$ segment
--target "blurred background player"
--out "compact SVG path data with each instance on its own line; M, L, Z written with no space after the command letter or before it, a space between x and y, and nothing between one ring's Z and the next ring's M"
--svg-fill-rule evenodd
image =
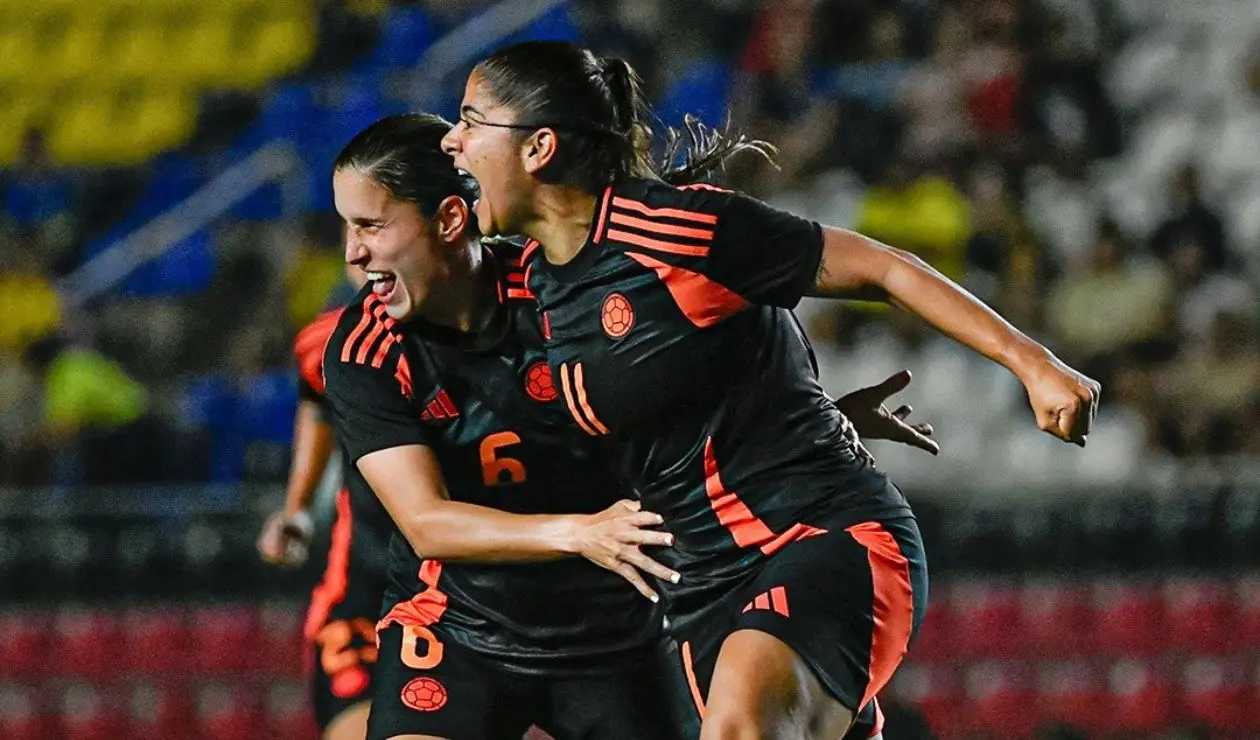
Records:
M317 722L327 740L361 739L366 734L377 654L375 628L385 590L389 538L393 530L392 522L357 470L352 467L339 471L345 483L337 490L326 569L320 582L313 591L303 633L311 645L312 701ZM313 532L312 501L336 447L332 426L327 419L323 364L324 349L344 309L339 308L322 314L300 332L293 347L299 375L299 400L294 425L293 452L284 508L268 517L257 543L261 556L270 563L291 567L305 564ZM347 270L347 279L357 290L365 282L360 270Z

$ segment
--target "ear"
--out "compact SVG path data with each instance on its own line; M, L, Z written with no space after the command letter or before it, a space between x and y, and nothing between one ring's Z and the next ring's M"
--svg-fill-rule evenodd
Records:
M437 209L434 220L439 238L445 241L454 241L463 236L469 221L470 212L468 204L460 197L455 195L450 195L441 201Z
M555 157L559 142L558 132L551 128L544 127L538 130L521 143L521 155L525 170L532 175L540 171Z

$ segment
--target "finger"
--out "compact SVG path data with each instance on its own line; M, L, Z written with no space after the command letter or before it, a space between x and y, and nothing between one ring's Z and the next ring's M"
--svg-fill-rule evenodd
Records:
M627 547L622 550L620 557L622 562L629 563L644 572L671 583L678 583L680 579L680 574L643 554L637 547Z
M885 399L905 389L909 384L912 378L912 373L908 370L901 370L870 389L879 395L881 399Z
M622 562L612 569L628 581L637 591L650 600L655 603L659 602L659 596L655 590L649 585L635 568L627 563Z
M663 517L653 512L639 511L625 517L625 521L629 524L636 527L649 527L659 525L663 523Z
M939 454L939 445L936 441L929 438L920 432L914 427L903 424L898 424L895 441L903 443L923 450L935 455Z
M643 545L658 546L672 546L674 543L674 536L670 533L657 530L640 529L636 529L628 532L620 537L621 541L628 544L643 546Z
M631 511L639 511L641 508L641 502L637 500L627 499L621 499L615 504Z
M931 423L924 422L910 426L914 431L925 436L932 436L934 433L934 428Z
M907 404L899 407L894 411L892 413L893 416L899 419L903 420L913 412L913 407Z

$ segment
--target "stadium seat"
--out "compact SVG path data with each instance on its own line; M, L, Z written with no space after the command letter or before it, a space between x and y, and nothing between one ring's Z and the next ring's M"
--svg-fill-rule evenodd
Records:
M970 582L954 582L949 593L952 628L949 638L957 656L971 658L1002 658L1016 656L1020 645L1018 630L1020 608L1018 591L1014 585L1002 581L979 580Z
M309 60L315 49L316 31L313 15L309 12L298 14L289 13L271 14L248 18L243 22L249 33L233 58L234 69L233 86L241 89L256 90L275 79L296 71Z
M90 684L71 684L62 692L59 703L59 737L65 740L97 740L101 738L113 738L121 736L126 724L122 714L110 695L102 692Z
M1114 729L1127 732L1150 733L1168 726L1174 716L1174 693L1169 682L1154 665L1133 660L1122 660L1112 665L1109 672L1109 686L1112 699L1112 717Z
M289 677L300 675L305 664L311 659L310 648L304 640L302 634L302 626L305 615L305 605L292 602L276 602L262 607L260 611L260 645L258 651L260 665L267 674L276 677Z
M1215 579L1199 578L1176 578L1168 581L1163 588L1165 621L1167 627L1166 644L1168 648L1189 653L1220 655L1230 652L1236 647L1236 610L1228 585Z
M118 615L109 609L91 610L69 605L57 612L53 620L54 631L46 657L52 665L57 666L62 675L86 678L112 677L114 673L117 646L121 644L121 633Z
M1062 723L1095 732L1104 729L1110 712L1110 698L1103 682L1092 665L1084 661L1054 662L1040 666L1037 677L1036 716L1040 724Z
M416 63L439 36L441 30L440 23L428 9L419 5L395 5L389 9L381 25L382 38L370 55L356 66L357 71L380 70L408 67Z
M1093 643L1102 655L1119 655L1150 656L1164 649L1166 635L1164 631L1162 598L1158 589L1129 582L1105 580L1094 584L1092 589L1093 625Z
M197 697L197 715L196 724L203 740L251 740L258 736L258 730L262 725L263 719L258 693L245 685L234 685L214 683L200 687Z
M30 686L19 684L0 684L0 737L43 740L55 737L55 724L51 716L40 707L37 696Z
M1245 715L1255 713L1256 705L1246 703L1241 666L1214 658L1196 658L1187 662L1182 668L1178 688L1182 718L1203 725L1221 733L1232 733L1247 729Z
M1260 645L1260 573L1251 573L1234 579L1233 588L1235 611L1235 634L1238 644L1253 646Z
M284 683L271 687L267 694L267 737L276 740L303 740L316 736L318 732L309 704L309 693L305 685L298 683Z
M21 679L26 680L43 675L50 667L46 657L48 621L46 614L24 611L9 611L0 616L0 679Z
M1088 593L1084 587L1071 583L1043 581L1024 585L1020 595L1020 611L1017 632L1027 654L1048 658L1058 658L1081 655L1091 650Z
M707 60L695 63L673 81L665 91L657 106L657 114L666 125L677 127L682 125L685 114L693 114L710 126L721 126L727 118L727 110L733 73L729 65L722 60Z
M964 682L965 695L957 707L959 731L970 733L986 733L993 737L1016 739L1030 737L1035 729L1035 697L1028 683L1027 668L1019 664L983 662L967 667Z
M950 601L945 588L939 588L934 585L923 622L910 649L910 657L917 661L929 661L952 657L953 645L952 617L950 609Z
M195 660L182 609L169 606L131 610L123 617L123 632L122 651L126 658L122 663L137 675L154 676L179 675Z
M142 738L174 738L188 735L196 716L191 696L182 682L169 680L159 682L141 682L132 686L129 696L129 713L127 737Z
M936 732L947 737L955 733L957 720L961 713L959 705L961 697L956 673L948 665L923 662L913 657L911 662L903 666L894 674L888 693L902 703L913 705L923 714L931 728Z
M193 670L203 675L216 675L235 674L254 669L258 666L257 653L259 626L258 615L251 607L239 605L196 608L191 614L191 632L190 659Z

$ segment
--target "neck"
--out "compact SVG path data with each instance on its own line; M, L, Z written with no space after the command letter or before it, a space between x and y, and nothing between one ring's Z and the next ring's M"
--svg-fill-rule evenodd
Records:
M541 244L546 258L550 263L558 265L567 263L574 258L586 242L598 203L597 197L577 189L566 186L545 186L539 190L535 200L535 218L524 228L524 233Z
M498 304L495 283L497 276L484 247L477 240L470 240L447 266L441 280L435 280L432 292L418 312L419 316L429 323L467 334L476 334L486 327Z

